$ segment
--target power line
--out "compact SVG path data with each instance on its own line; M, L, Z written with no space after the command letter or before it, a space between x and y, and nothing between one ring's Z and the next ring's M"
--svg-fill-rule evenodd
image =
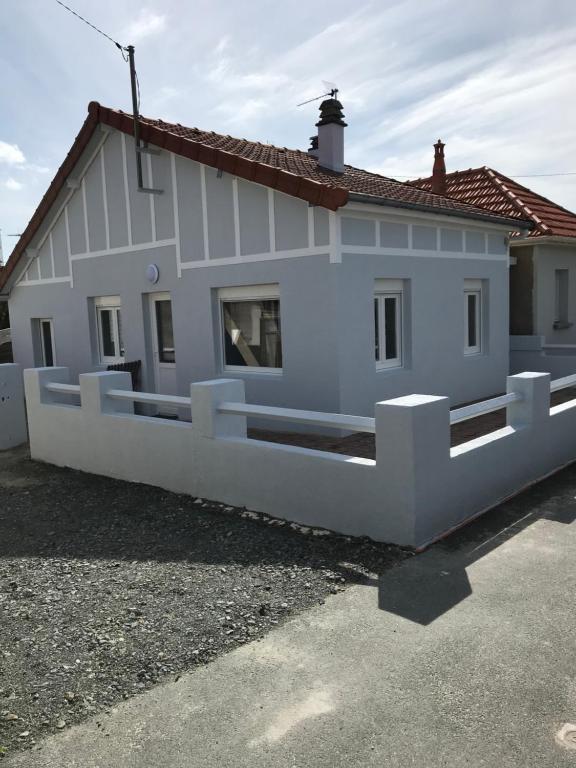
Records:
M119 43L93 24L71 8L60 1L62 0L56 0L57 3L97 32L104 37L110 41L121 51L124 58L124 52L125 48Z
M513 174L515 173L506 174L511 178L530 178L553 177L572 176L576 176L576 171L574 172L560 172L554 173L532 174ZM409 176L405 175L396 175L395 178L414 179L416 178L412 175Z

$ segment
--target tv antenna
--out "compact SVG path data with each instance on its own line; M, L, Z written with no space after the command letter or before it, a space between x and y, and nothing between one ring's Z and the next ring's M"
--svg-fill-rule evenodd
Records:
M58 4L112 43L119 49L125 62L129 62L133 116L133 132L135 145L137 177L137 187L139 192L154 194L161 194L164 190L144 187L143 183L142 154L158 154L157 150L150 149L147 145L142 143L140 137L140 90L135 65L135 49L133 45L124 46L104 32L60 0L55 0Z
M327 92L315 97L300 103L296 105L297 107L305 105L329 96L332 98L337 98L339 90L335 84L327 81L322 81L322 83Z

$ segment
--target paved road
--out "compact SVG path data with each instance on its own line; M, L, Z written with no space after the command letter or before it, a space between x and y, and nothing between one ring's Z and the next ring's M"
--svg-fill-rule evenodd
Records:
M113 712L49 739L38 752L16 756L5 763L12 768L165 768L341 768L471 767L557 768L576 764L576 752L556 743L556 734L564 723L576 723L576 613L573 606L576 589L576 471L574 467L497 510L480 523L385 574L373 585L354 587L292 620L260 642L247 645L180 679L122 704Z

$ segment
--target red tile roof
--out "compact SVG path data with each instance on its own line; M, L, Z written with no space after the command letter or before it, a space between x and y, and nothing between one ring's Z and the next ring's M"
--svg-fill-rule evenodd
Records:
M363 196L363 201L399 207L407 207L449 215L483 219L509 225L511 221L507 215L480 208L465 202L434 194L418 187L346 165L342 175L319 168L316 158L303 151L277 147L187 127L177 124L141 117L141 139L179 155L302 199L312 204L334 210L346 204L353 195ZM88 107L88 115L71 148L12 253L5 268L0 272L0 291L6 283L73 170L99 122L133 136L133 120L130 114L104 107L93 101Z
M471 204L510 218L530 219L534 225L528 237L556 236L563 237L576 237L576 214L551 201L498 172L485 166L446 174L446 196L455 200ZM431 177L424 179L418 179L408 183L425 191L431 189Z

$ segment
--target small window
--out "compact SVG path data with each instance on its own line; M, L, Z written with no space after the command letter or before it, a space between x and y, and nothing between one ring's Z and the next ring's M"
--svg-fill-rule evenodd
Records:
M42 357L42 365L45 367L52 367L55 365L54 344L53 323L52 319L41 319L39 322Z
M280 312L280 302L277 292L277 286L257 286L232 289L222 289L219 293L223 332L224 366L227 370L280 372L283 366Z
M469 355L480 354L482 349L482 330L481 326L482 314L482 310L481 306L482 298L481 281L470 280L465 282L464 299L464 305L465 335L464 348L465 354Z
M377 368L402 367L402 298L401 281L390 281L390 291L384 292L377 292L374 298L375 350L375 357ZM387 281L379 281L381 285L385 285Z
M100 362L104 364L111 364L123 362L125 358L125 353L122 335L121 308L119 297L103 297L95 300L98 332L99 352Z
M175 364L175 353L172 314L172 304L170 299L160 299L155 301L156 324L158 351L158 359L160 363L171 364Z
M569 327L568 311L569 295L569 276L568 269L555 269L555 305L554 328L559 329L563 329Z

